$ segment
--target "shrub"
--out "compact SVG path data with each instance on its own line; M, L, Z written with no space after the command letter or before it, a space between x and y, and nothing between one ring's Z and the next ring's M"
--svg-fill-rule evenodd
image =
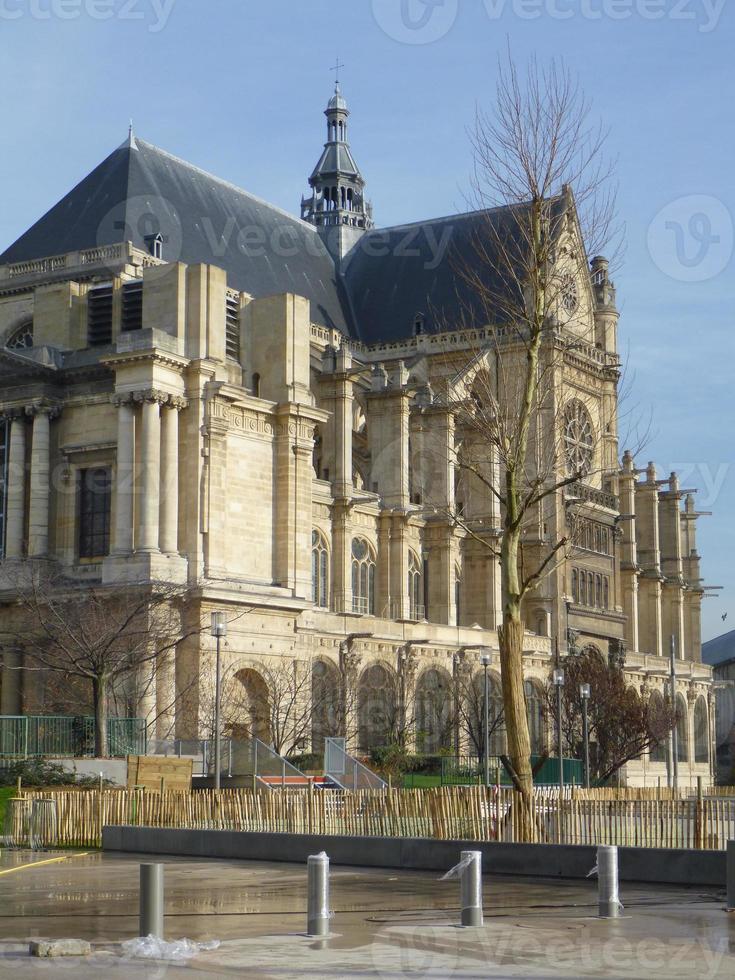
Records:
M0 768L0 786L15 786L19 777L22 781L22 785L27 788L42 788L58 786L68 786L93 787L99 785L99 778L91 775L81 775L68 771L59 763L40 757L35 757L16 761L6 767ZM113 785L110 780L103 779L103 786Z

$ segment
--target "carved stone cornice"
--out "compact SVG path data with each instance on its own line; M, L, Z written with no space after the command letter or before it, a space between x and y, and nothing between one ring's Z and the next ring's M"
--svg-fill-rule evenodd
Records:
M173 394L157 389L152 388L112 394L110 401L115 407L132 406L146 402L156 403L162 406L167 406L178 411L188 408L189 401L185 397Z

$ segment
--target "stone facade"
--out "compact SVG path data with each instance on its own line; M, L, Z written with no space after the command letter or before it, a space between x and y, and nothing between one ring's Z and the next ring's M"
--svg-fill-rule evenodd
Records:
M492 683L499 683L498 625L502 616L499 568L480 539L498 539L501 523L496 501L480 483L457 484L456 447L481 453L447 401L432 396L451 385L457 405L468 399L482 330L443 330L369 345L319 320L314 301L293 292L255 296L213 262L192 264L123 241L115 245L0 265L0 411L5 421L4 558L50 557L78 581L118 585L158 578L191 586L188 613L193 619L221 609L231 622L223 653L228 671L251 678L264 665L293 661L301 671L326 673L335 691L351 691L348 733L354 745L380 739L370 728L363 686L394 685L405 720L431 683L450 693L464 677L480 676L480 652L490 651ZM578 529L577 546L526 601L526 668L534 705L558 647L594 645L606 655L623 657L631 685L644 692L663 691L672 636L687 736L679 782L711 777L711 670L701 663L700 624L701 583L693 499L672 475L661 481L652 466L640 472L629 453L618 462L616 308L605 262L597 259L578 286L587 310L571 345L561 332L557 388L565 406L582 396L598 434L590 479L555 496L526 545L530 556L549 538ZM203 704L211 695L214 641L205 633L181 643L139 705L159 738L194 738L204 734ZM109 470L112 485L106 553L81 557L80 482L89 469ZM33 677L6 668L2 680L2 714L40 710ZM667 763L645 758L629 765L624 776L631 783L666 781ZM92 345L101 283L109 292L109 336ZM415 721L408 740L436 750L442 740ZM473 534L451 519L458 491ZM132 328L126 309L141 298L130 287L142 287L142 310ZM466 736L453 733L455 748L468 750ZM537 716L537 746L547 737Z

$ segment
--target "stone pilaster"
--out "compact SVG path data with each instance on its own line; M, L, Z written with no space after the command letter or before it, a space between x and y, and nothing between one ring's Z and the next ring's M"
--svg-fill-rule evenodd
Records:
M124 556L132 554L134 542L133 536L135 473L135 421L132 395L118 395L113 397L113 403L117 408L117 445L115 475L115 519L111 552L114 556Z
M168 397L154 391L136 393L136 400L141 401L140 481L138 497L138 529L136 550L150 553L159 552L160 484L161 446L161 405Z
M173 555L178 554L179 500L179 410L187 406L184 399L172 398L162 407L161 424L161 460L160 493L160 548L163 553Z
M35 405L27 408L26 412L33 417L33 428L31 454L29 522L29 542L28 553L30 557L47 557L49 552L50 460L50 420L58 416L59 408L42 405Z
M23 557L25 537L26 460L27 426L24 414L17 413L10 420L10 442L8 464L7 491L7 516L5 546L5 558L16 559Z

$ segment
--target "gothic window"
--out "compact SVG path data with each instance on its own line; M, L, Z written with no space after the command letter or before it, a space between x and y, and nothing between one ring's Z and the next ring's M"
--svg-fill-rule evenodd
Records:
M461 610L462 590L461 571L460 566L455 566L455 621L457 625L461 625Z
M595 604L597 608L602 608L602 577L598 573L595 577Z
M375 570L376 566L374 552L366 540L361 538L354 538L352 544L352 579L353 611L357 613L375 615Z
M395 736L398 702L395 675L385 666L375 662L362 673L358 685L358 740L360 749L367 751L374 747L388 745Z
M312 535L312 600L314 605L324 608L329 608L329 554L326 542L322 534L317 530L313 530Z
M665 711L665 707L663 697L659 691L653 691L650 697L648 713L651 727L655 735L660 735L661 737L657 744L652 746L649 751L649 760L652 762L665 762L667 753L667 744L668 736L663 731L663 716Z
M689 740L688 711L687 702L683 696L679 693L676 700L676 713L677 719L676 723L677 737L678 762L689 762Z
M79 558L98 558L106 556L109 552L110 532L111 477L109 468L98 468L81 469L79 476Z
M564 412L564 444L567 468L570 474L578 473L585 477L592 469L594 445L594 432L590 415L583 403L577 399L573 399L567 405Z
M531 752L535 755L542 754L545 744L545 727L542 697L538 685L532 681L528 680L524 684L529 732L531 745Z
M609 603L609 580L606 575L603 580L603 608L607 610L610 608Z
M706 702L703 696L699 696L695 704L694 713L694 746L695 750L694 759L695 763L707 763L709 760L709 734L708 711Z
M571 587L572 599L574 603L579 603L579 574L577 569L572 569L571 578Z
M0 422L0 558L5 556L5 543L7 516L7 502L10 424L6 419Z
M341 723L340 692L340 677L338 669L333 663L322 660L315 660L312 667L312 751L321 753L324 749L324 738L338 735L344 730Z
M570 274L566 274L562 279L560 291L562 307L567 313L571 315L577 310L579 303L579 299L577 283L575 277Z
M33 333L33 321L28 321L16 330L10 337L5 345L7 349L21 351L33 347L34 340Z
M435 668L429 668L420 675L416 688L416 716L417 740L420 753L434 754L451 747L452 712L451 679L446 673Z
M409 617L416 620L424 618L423 589L423 577L421 564L417 556L412 551L409 555L408 578L408 589L410 609Z

